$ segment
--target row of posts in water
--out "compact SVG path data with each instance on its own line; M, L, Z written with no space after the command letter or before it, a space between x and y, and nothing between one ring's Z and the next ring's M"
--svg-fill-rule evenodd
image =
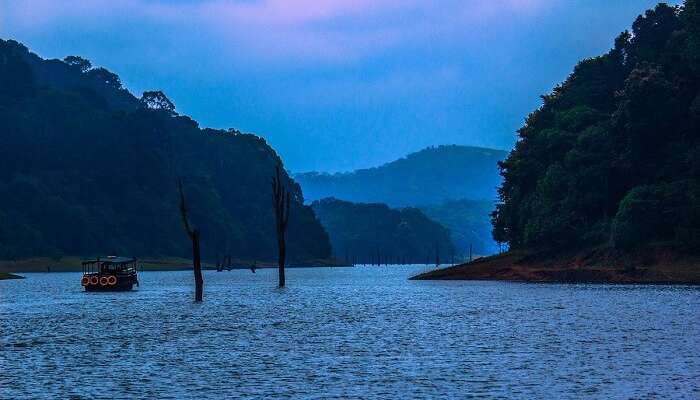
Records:
M416 261L414 257L400 256L383 256L379 253L363 260L359 257L355 256L350 257L348 252L346 252L344 262L349 265L369 265L373 266L404 265L422 264ZM216 266L216 271L221 271L225 269L229 271L232 269L232 257L230 255L224 256L222 261L217 259ZM436 245L435 259L430 259L434 256L429 254L424 265L431 265L433 262L438 268L441 264L439 251ZM453 252L451 255L451 260L450 265L455 265L457 261L463 262L467 261L472 262L472 245L470 245L468 258L456 260ZM255 268L255 265L250 268Z
M350 256L346 250L344 262L350 265L370 265L374 266L389 265L405 265L422 264L414 259L416 257L398 256L390 256L388 255L382 256L378 250L376 255L371 255L369 259L355 256ZM431 254L426 257L425 265L429 265L433 263L438 267L442 265L438 246L436 244L434 256ZM472 246L470 243L468 258L458 260L461 262L472 262L473 258L472 251ZM456 261L454 251L452 251L450 259L450 265L455 265Z

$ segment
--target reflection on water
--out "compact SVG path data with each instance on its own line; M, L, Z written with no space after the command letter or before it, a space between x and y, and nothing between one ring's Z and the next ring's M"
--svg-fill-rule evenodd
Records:
M700 289L691 287L527 284L484 282L427 282L406 280L417 268L404 268L291 269L288 273L288 289L276 290L276 270L205 272L205 303L194 304L191 272L142 272L140 289L129 293L83 293L77 273L25 274L27 279L0 282L0 398L67 398L158 397L212 398L253 397L424 398L486 396L520 398L700 398Z

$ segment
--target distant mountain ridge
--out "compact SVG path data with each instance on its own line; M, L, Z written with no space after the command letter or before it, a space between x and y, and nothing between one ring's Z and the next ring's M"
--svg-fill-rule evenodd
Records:
M302 186L306 201L313 201L328 197L334 197L345 201L385 203L393 207L399 207L438 204L446 201L467 199L472 200L494 200L497 195L496 189L501 183L497 163L505 158L508 153L502 150L458 145L443 145L424 149L378 167L334 174L311 172L294 174L294 179Z

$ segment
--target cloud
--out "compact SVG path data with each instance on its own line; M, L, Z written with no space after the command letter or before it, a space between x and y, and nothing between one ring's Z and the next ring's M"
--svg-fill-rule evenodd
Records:
M530 14L543 7L545 0L444 0L437 4L416 0L201 0L0 0L4 22L19 25L26 29L44 29L60 24L78 24L109 29L110 24L127 24L131 21L143 21L159 30L171 31L173 35L192 33L218 43L222 51L228 50L263 61L291 61L305 63L340 63L355 62L389 49L422 40L430 40L437 34L449 35L467 24L476 25L495 22L502 13Z

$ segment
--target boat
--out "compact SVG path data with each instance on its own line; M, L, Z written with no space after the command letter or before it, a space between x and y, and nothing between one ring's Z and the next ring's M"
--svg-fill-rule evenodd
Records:
M108 256L82 261L83 275L81 281L82 286L89 292L98 291L129 291L133 289L133 285L139 286L137 271L138 260L133 257L126 257Z

